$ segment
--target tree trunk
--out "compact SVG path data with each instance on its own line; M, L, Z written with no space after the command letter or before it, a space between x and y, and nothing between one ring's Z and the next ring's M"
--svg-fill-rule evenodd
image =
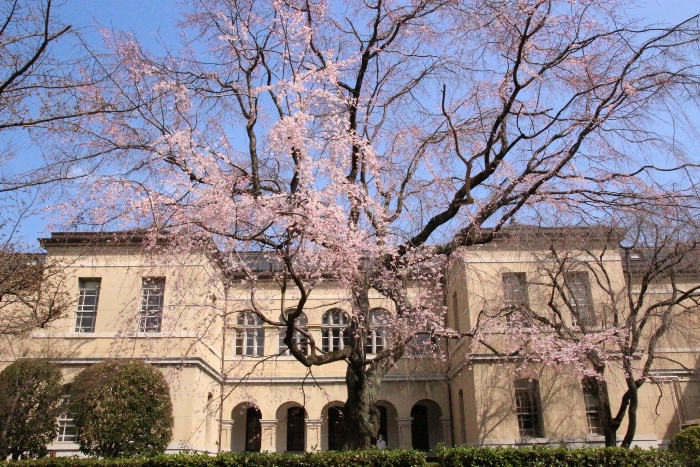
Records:
M636 434L638 399L638 390L642 383L635 381L632 377L628 377L628 382L629 405L627 410L628 418L628 424L626 433L620 447L630 448Z
M343 413L344 435L343 450L366 449L370 448L372 440L377 434L379 430L379 410L376 404L378 391L383 377L374 371L368 371L362 366L349 363L346 374L346 384L348 394Z

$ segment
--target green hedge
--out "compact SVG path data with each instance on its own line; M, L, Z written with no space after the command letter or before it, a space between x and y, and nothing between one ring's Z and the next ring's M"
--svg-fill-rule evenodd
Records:
M587 448L577 449L540 447L532 448L470 448L438 449L438 464L427 463L423 452L398 450L341 452L322 452L311 454L238 454L228 453L215 456L183 454L148 458L97 459L75 458L46 458L38 460L20 461L23 467L232 467L236 466L259 467L344 467L349 466L372 467L426 467L430 465L438 465L446 467L461 466L496 467L545 466L608 467L683 467L683 463L672 452L635 449L609 448Z
M668 449L680 457L686 465L690 467L696 467L700 466L700 426L695 426L683 429L675 435L672 438Z
M96 459L74 458L47 458L31 461L22 461L22 467L205 467L228 467L239 466L262 467L335 467L357 466L366 467L424 467L426 463L424 454L416 451L386 450L382 451L371 450L365 451L308 453L299 455L270 453L262 454L241 454L227 453L216 456L199 455L166 455L149 458Z
M492 448L468 447L439 450L439 459L441 466L511 467L532 466L622 467L652 466L657 467L681 467L684 465L671 453L666 451L614 448L582 448L576 449L543 447L525 448Z

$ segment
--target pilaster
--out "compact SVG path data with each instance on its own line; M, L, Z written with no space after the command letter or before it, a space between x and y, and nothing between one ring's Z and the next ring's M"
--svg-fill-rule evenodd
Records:
M399 449L412 449L412 423L413 417L397 417L397 421L399 434Z

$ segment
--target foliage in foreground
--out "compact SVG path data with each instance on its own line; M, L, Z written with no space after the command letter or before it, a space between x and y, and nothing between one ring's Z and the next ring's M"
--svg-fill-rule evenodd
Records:
M185 454L173 455L165 455L149 458L103 459L67 458L51 458L26 462L23 464L39 467L220 467L246 466L275 467L339 467L350 466L373 467L422 467L426 465L425 454L417 451L389 450L367 450L338 452L330 451L314 453L307 453L302 455L275 453L223 453L216 456L211 456L202 454L190 455Z
M56 435L56 419L60 413L62 385L60 369L47 359L19 359L0 372L0 460L10 455L14 460L24 457L40 457L47 454L46 446Z
M440 464L444 466L471 466L488 467L507 466L511 467L526 466L534 466L623 467L651 466L658 467L679 467L683 465L674 454L666 451L618 448L580 448L576 449L543 447L527 448L495 448L463 447L443 450L439 452Z
M298 455L275 453L254 454L248 453L224 453L216 456L184 454L149 458L103 459L52 458L25 462L33 467L231 467L235 466L266 467L342 467L346 466L377 467L428 467L424 453L416 451L390 450L381 451L367 450L368 451L323 452ZM636 449L614 448L585 448L577 449L540 447L536 448L491 448L476 447L445 449L439 450L438 465L448 467L459 466L497 467L502 466L517 467L521 466L632 467L680 467L684 465L672 452Z
M682 430L673 437L670 442L669 449L682 459L686 466L700 466L700 426L694 426Z
M153 456L164 452L172 436L173 412L168 385L163 376L158 370L144 362L136 360L110 360L94 364L79 374L71 384L71 398L69 410L74 416L81 452L90 455L105 457Z

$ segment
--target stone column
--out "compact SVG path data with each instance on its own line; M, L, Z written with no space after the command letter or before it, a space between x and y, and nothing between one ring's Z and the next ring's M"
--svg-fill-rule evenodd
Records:
M306 439L306 451L308 452L321 450L321 427L322 421L319 417L319 419L305 419Z
M231 420L222 420L220 427L220 444L221 442L220 451L223 452L227 452L231 451L232 440L231 437L232 433L233 421Z
M276 432L277 424L277 419L260 419L261 427L261 452L276 452L276 444L277 436Z
M412 449L412 423L413 417L397 417L397 421L399 433L399 449Z
M452 436L451 421L452 423L451 417L447 416L440 417L442 426L444 443L445 447L451 447L453 444Z

